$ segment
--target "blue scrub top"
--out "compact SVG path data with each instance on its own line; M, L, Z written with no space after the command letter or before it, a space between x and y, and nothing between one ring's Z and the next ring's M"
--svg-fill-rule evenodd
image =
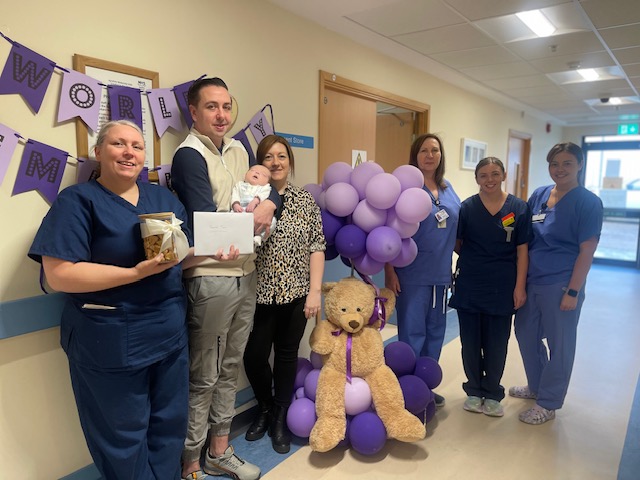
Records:
M599 238L603 220L603 207L601 199L580 185L567 193L551 208L546 207L553 185L537 188L529 199L528 203L533 215L532 225L534 236L529 248L529 256L528 283L537 285L568 284L579 252L581 243L593 237ZM535 218L538 214L545 215L542 220Z
M513 291L515 287L517 274L517 247L529 242L531 238L531 215L527 203L509 193L499 212L492 216L482 202L481 197L477 194L463 201L461 208L457 236L462 241L462 245L456 269L457 276L453 294L449 305L454 308L472 312L496 315L510 315L514 313ZM512 214L514 222L509 225L502 225ZM509 237L505 226L513 228Z
M395 268L401 285L444 285L449 286L451 282L451 266L453 250L455 246L456 233L460 208L460 200L449 182L445 180L446 189L438 189L439 208L432 199L433 206L432 211L428 217L422 221L416 234L412 237L418 248L417 258L407 267ZM446 220L446 228L438 228L438 222L434 215L440 209L445 209L449 216ZM423 185L423 189L429 193L427 187Z
M69 358L86 366L99 369L117 369L138 368L152 363L183 347L187 343L186 319L186 295L183 287L181 266L177 265L169 270L134 283L96 292L67 294L68 301L61 318L61 343ZM175 195L163 186L139 183L139 199L136 207L93 180L88 182L71 186L62 191L43 220L28 254L33 259L39 262L46 256L74 262L89 262L127 267L133 267L145 258L138 215L162 212L174 212L178 220L187 221L186 211ZM183 222L181 226L192 246L192 234ZM110 308L96 308L91 306L97 305Z

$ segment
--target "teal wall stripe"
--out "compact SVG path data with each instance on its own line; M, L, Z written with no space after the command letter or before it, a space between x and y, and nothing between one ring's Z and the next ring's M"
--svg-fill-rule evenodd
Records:
M59 326L61 315L65 300L64 294L58 293L44 295L0 303L0 339L8 338L49 328Z

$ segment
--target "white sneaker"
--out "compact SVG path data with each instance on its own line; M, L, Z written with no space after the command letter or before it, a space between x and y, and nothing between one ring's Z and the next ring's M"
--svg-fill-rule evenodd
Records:
M205 459L204 472L210 475L228 475L238 480L256 480L260 478L261 471L257 466L243 460L234 453L233 446L229 445L222 456L218 457L213 457L207 448Z

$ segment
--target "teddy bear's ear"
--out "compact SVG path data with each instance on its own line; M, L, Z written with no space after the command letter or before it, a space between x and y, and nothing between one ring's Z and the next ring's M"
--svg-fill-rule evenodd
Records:
M387 313L387 317L391 315L395 307L396 301L396 297L392 290L383 287L380 291L380 295L388 300L385 303L385 309Z
M328 292L334 288L337 284L337 282L327 282L322 284L322 292L326 294Z

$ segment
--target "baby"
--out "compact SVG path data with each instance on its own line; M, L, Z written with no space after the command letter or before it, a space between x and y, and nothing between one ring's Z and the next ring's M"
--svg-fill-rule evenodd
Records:
M271 191L271 187L269 183L271 176L269 169L262 165L253 165L247 172L243 181L238 182L233 188L231 199L233 212L253 212L258 204L268 198ZM259 247L266 238L265 233L254 236L254 244ZM271 226L271 231L275 226L275 217Z

